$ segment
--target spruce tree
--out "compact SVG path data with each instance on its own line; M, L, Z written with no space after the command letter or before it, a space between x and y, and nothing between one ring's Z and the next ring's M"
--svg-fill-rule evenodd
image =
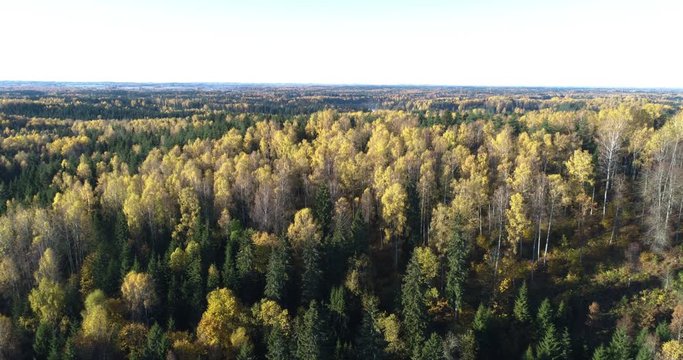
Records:
M239 245L238 243L239 239L239 232L233 231L228 237L226 244L224 261L223 266L223 283L225 287L234 290L236 290L238 286L238 277L236 265L236 261L235 261Z
M417 360L444 360L444 355L443 342L440 336L436 333L432 333L426 342L421 350L418 350L418 352L413 354L413 358Z
M543 336L537 348L536 354L536 360L558 360L563 359L563 350L562 343L559 337L555 328L554 324L550 323L545 329Z
M458 230L454 230L447 248L447 267L445 293L449 304L455 309L456 314L459 312L462 302L464 283L467 277L467 267L468 247L466 243L459 234Z
M383 350L386 346L384 337L379 328L377 322L378 311L376 299L368 299L364 305L361 325L355 341L357 357L358 359L377 360L383 359Z
M270 255L266 276L266 282L264 291L264 295L269 298L279 302L283 300L286 295L285 291L289 277L289 254L285 243L284 243L274 247Z
M147 341L146 346L144 350L144 354L143 358L146 360L164 360L168 351L170 347L170 342L162 328L155 322L150 329L147 336Z
M424 335L427 325L426 315L427 311L425 301L426 282L422 274L420 265L418 261L417 256L413 254L403 279L401 298L403 321L408 349L412 353L417 349L421 349L424 339Z
M266 358L269 360L290 360L290 354L288 348L288 341L286 337L279 324L275 324L272 328L268 334L267 339L267 351Z
M301 295L302 304L306 304L313 300L318 299L320 287L320 283L322 278L322 272L320 268L320 256L317 244L312 241L307 241L304 245L302 257L303 265L303 272L301 280L301 286L302 290Z
M316 193L314 209L314 217L318 222L324 234L325 235L329 234L331 229L332 219L333 205L328 187L325 185L321 185L318 189Z
M52 326L49 323L41 321L37 328L35 333L33 345L33 349L35 354L38 359L45 359L48 357L50 350L50 346L53 341L54 333Z
M513 313L516 320L521 323L527 323L531 318L529 309L528 298L528 291L527 286L525 281L520 288L516 299L514 305Z
M608 353L607 349L602 345L599 346L599 347L595 349L594 354L593 352L592 360L610 360L611 358Z
M562 333L561 344L561 351L562 357L563 359L567 359L571 358L571 349L572 345L571 342L571 338L567 327L565 327Z
M621 328L617 328L613 335L607 350L608 354L611 359L620 360L631 359L632 355L631 339L628 335L625 330Z
M316 300L310 302L308 310L304 313L297 326L296 343L296 357L300 360L315 360L325 358L325 345L326 341L325 328L321 321L320 309Z
M537 321L539 329L539 334L544 334L550 325L554 324L554 320L552 306L548 298L545 298L539 307L537 314Z
M328 307L330 312L331 324L337 338L342 338L346 336L347 324L348 320L346 312L346 295L345 288L341 286L331 288L329 304Z
M241 344L237 352L236 360L255 360L256 358L254 345L249 341L247 340Z

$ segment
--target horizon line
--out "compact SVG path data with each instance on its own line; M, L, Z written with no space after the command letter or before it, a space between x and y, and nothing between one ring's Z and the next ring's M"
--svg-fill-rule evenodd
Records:
M431 84L409 83L385 84L361 83L287 82L240 82L218 81L80 81L68 80L64 81L58 80L0 80L0 88L6 88L8 84L34 84L57 85L56 87L63 87L85 85L177 85L191 86L193 85L234 86L249 86L280 87L284 86L299 87L313 86L324 87L364 87L387 88L393 87L418 88L500 88L527 89L580 89L603 90L658 90L683 91L683 86L679 87L653 86L648 87L638 86L607 86L603 85L599 86L579 85L474 85L452 84Z

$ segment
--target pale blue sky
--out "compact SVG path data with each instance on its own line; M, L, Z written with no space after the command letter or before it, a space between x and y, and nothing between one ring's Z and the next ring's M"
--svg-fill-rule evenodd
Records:
M0 0L0 80L98 81L312 83L566 86L683 87L682 44L683 0L581 0L565 1L441 0L371 1L349 0L258 0L242 1L197 0L191 1L169 0Z

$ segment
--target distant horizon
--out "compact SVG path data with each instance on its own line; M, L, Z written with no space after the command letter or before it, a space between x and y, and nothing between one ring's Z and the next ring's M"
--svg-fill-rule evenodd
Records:
M683 91L683 87L646 87L624 86L591 86L537 85L471 85L449 84L420 84L416 83L392 84L354 83L325 83L303 82L242 82L220 81L81 81L37 80L0 80L0 88L7 88L7 84L46 85L55 85L59 87L86 85L173 85L185 86L200 85L225 86L249 86L278 87L282 86L301 87L313 86L314 87L362 87L385 88L399 87L414 88L490 88L535 89L574 89L605 90L656 90Z

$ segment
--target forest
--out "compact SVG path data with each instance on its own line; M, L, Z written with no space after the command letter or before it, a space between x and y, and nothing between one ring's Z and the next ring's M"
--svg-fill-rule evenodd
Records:
M0 359L266 359L270 360L355 359L506 359L683 360L683 92L597 89L169 84L165 86L0 83Z

